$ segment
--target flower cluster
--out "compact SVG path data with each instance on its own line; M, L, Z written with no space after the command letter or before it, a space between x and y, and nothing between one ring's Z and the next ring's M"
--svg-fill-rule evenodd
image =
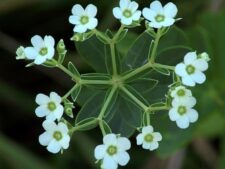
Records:
M56 48L58 58L54 60L55 50L55 39L51 36L44 36L44 38L38 35L33 36L31 39L32 46L26 47L20 46L16 52L16 59L23 59L32 61L31 65L35 64L53 67L57 67L63 71L73 79L76 83L74 87L62 97L55 92L51 92L49 96L44 94L38 94L35 101L38 105L35 111L36 116L45 119L42 125L45 132L39 136L39 141L41 145L46 146L47 150L52 153L57 153L69 147L70 136L74 131L85 130L99 126L103 134L103 144L99 145L95 148L94 155L100 164L102 169L116 169L120 166L125 166L129 162L130 157L127 151L131 148L131 143L128 138L105 131L104 126L105 119L104 118L105 112L108 108L107 105L113 97L114 92L118 89L126 94L143 109L144 114L141 126L136 126L139 133L136 138L136 142L138 146L142 146L143 149L151 151L155 150L159 147L159 143L162 139L161 133L155 132L150 123L150 113L163 110L169 110L169 116L170 120L176 122L177 126L182 129L188 128L190 124L198 120L198 112L193 108L197 102L188 88L205 82L206 78L204 73L208 68L208 63L210 59L207 53L198 54L195 52L190 52L185 55L183 62L173 66L158 64L154 62L157 52L157 46L160 39L168 29L165 28L172 26L177 20L176 18L178 10L175 4L170 2L163 6L158 0L154 1L147 7L142 10L138 10L139 5L137 2L129 0L120 0L118 7L113 8L112 12L115 18L121 22L121 27L115 35L109 31L105 33L100 32L96 28L98 24L97 13L97 7L92 4L87 5L84 9L80 4L75 4L72 8L72 14L69 18L69 23L74 25L74 30L75 35L73 40L78 41L80 37L82 41L94 35L105 44L109 44L112 58L112 69L116 69L116 48L115 43L124 38L127 32L126 28L134 27L140 24L142 20L141 15L146 19L146 27L148 32L152 31L152 38L156 38L152 42L150 48L149 65L148 63L140 69L139 68L126 72L124 76L121 74L121 81L113 78L108 81L97 79L97 77L101 77L101 73L97 73L96 80L81 79L86 76L80 75L75 66L69 61L68 68L63 65L66 52L64 41L60 40ZM157 107L146 105L143 103L123 86L130 85L126 80L149 68L156 70L157 66L162 66L157 68L175 72L177 81L170 87L168 101L161 106ZM112 90L107 97L99 116L95 117L89 117L77 122L74 126L68 122L63 117L64 113L73 119L73 103L68 99L69 95L75 102L81 90L81 86L86 84L91 86L93 81L93 85L113 85ZM110 77L118 77L117 71L113 71L114 74ZM126 81L126 85L118 85L118 83L122 83ZM114 80L116 84L113 84Z

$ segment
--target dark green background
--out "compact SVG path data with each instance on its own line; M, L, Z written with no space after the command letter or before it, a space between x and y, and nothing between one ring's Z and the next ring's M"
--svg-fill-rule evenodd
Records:
M108 28L115 30L119 27L119 23L112 15L112 8L117 5L118 1L97 0L93 1L51 0L0 0L0 169L75 169L98 168L94 163L93 152L95 146L101 142L101 134L98 129L91 132L77 133L73 136L69 150L65 151L63 155L52 155L46 151L44 147L40 146L38 142L38 137L43 131L41 126L42 120L36 117L34 113L35 105L34 99L37 93L42 92L47 93L53 90L62 95L72 86L71 80L58 70L39 67L25 68L25 62L15 60L15 51L18 46L22 45L26 46L30 44L30 39L34 34L45 35L50 35L54 36L56 40L63 38L69 50L67 59L73 61L81 72L89 72L90 69L77 54L72 41L69 40L73 33L73 26L69 24L68 18L71 14L71 8L76 2L85 5L92 3L98 6L99 29L104 30ZM207 75L207 82L203 85L196 87L193 92L198 100L198 104L196 108L200 114L200 119L194 126L193 136L185 144L179 145L179 139L175 151L165 153L162 158L153 153L146 152L135 145L130 151L131 156L131 160L128 166L123 168L132 169L209 169L214 168L225 169L225 98L225 8L223 0L178 0L174 2L178 5L179 11L178 17L184 18L177 25L186 32L190 40L191 46L200 52L207 51L210 55L212 59ZM148 5L151 1L144 0L139 1L141 8ZM145 27L129 30L138 33L143 31ZM133 145L135 144L135 137L131 138Z

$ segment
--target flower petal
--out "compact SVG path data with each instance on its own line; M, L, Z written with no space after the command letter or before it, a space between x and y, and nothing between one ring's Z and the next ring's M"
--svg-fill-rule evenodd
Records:
M196 110L192 109L190 109L187 113L187 115L189 119L190 122L193 123L197 121L198 119L198 112Z
M154 22L150 22L149 25L150 27L158 29L163 27L161 23L153 21Z
M46 57L38 55L34 61L35 64L40 65L46 61L48 59Z
M61 122L58 124L58 127L62 133L67 134L69 130L68 129L67 125Z
M206 71L208 68L208 62L203 59L198 59L193 62L194 67L200 71Z
M184 63L187 65L191 64L197 59L197 55L196 52L191 52L187 53L184 57Z
M175 121L181 116L176 112L178 111L174 108L170 109L169 113L169 117L171 121Z
M122 15L122 12L120 8L119 7L115 7L114 9L113 7L113 14L115 18L120 19L121 19Z
M55 53L55 49L52 47L48 47L48 53L44 56L48 59L52 59L54 57Z
M39 55L37 51L34 47L26 47L24 50L24 51L26 58L31 59L29 60L33 60Z
M141 11L137 11L133 14L132 18L134 21L138 21L140 19L141 15Z
M173 25L175 23L175 19L171 18L165 18L165 19L161 24L165 27L167 27Z
M112 144L115 145L117 144L117 136L114 134L107 134L105 137L104 135L103 142L105 145L110 145Z
M44 41L41 36L37 35L36 35L31 38L31 42L34 47L34 48L38 50L44 46Z
M157 15L156 12L148 8L144 8L142 12L143 16L148 20L151 21L155 21L155 16Z
M191 75L192 79L197 83L199 84L203 84L206 80L206 78L205 74L199 71L195 72L195 74Z
M128 7L132 12L134 12L138 9L138 5L139 6L137 2L133 1L131 1Z
M40 105L45 104L46 104L50 101L49 97L43 94L38 94L36 97L35 102Z
M95 18L90 18L90 19L87 25L86 25L88 29L92 30L92 29L96 28L98 24L98 20Z
M143 127L142 130L143 135L144 134L148 133L152 133L153 131L153 127L149 125L150 126Z
M191 108L196 105L197 101L196 102L196 98L192 97L190 97L186 98L185 100L183 100L185 105L189 108Z
M127 18L123 16L122 15L121 22L122 24L127 25L131 25L132 23L132 17L128 18Z
M150 149L151 145L150 143L144 141L142 145L142 148L148 150Z
M160 1L153 1L150 5L151 10L155 11L156 12L162 14L163 13L163 9L162 5Z
M113 158L109 156L105 156L103 160L102 167L102 168L107 169L117 169L118 167L118 165Z
M80 16L74 15L73 15L69 17L69 23L77 25L78 24L80 24Z
M128 150L131 148L131 144L129 140L128 139L124 137L121 137L117 139L117 142L119 149L123 151Z
M164 6L164 13L166 16L167 17L174 18L177 14L178 10L176 5L170 2L168 3Z
M73 30L74 32L83 33L87 31L87 26L83 25L76 25Z
M47 146L50 142L52 138L47 132L45 132L39 136L39 143L44 146Z
M82 6L78 4L77 4L73 6L72 10L72 14L78 16L82 16L84 13L85 12Z
M123 10L128 8L130 1L131 0L120 0L120 8Z
M162 140L162 135L158 132L154 132L153 135L153 141L157 142Z
M115 156L114 160L115 158L115 161L119 163L119 165L123 166L127 165L128 161L129 163L130 158L129 154L126 152L120 152Z
M58 120L55 114L56 113L51 112L50 111L46 117L46 120L53 121L55 121L57 119Z
M59 144L60 143L55 140L52 140L47 147L47 150L52 153L56 154L57 153L61 150L61 145Z
M136 136L137 145L139 145L143 144L144 138L142 133L141 133L139 134L138 134L137 138Z
M54 47L55 43L55 41L53 37L51 36L45 36L44 38L44 42L47 47Z
M63 137L59 142L62 147L64 148L62 149L68 149L70 140L69 134L68 136L67 134L63 136Z
M178 118L176 122L178 127L182 129L185 129L189 127L189 120L187 116L185 115L181 116L179 119Z
M59 104L60 104L62 100L60 96L56 93L55 92L51 92L50 94L50 98L52 102L53 101Z
M189 76L184 76L186 77L182 77L182 82L184 85L194 87L195 85L195 81Z
M183 77L183 76L187 76L188 75L186 71L186 67L185 64L181 63L180 63L176 65L175 69L175 73L180 76Z
M45 120L42 125L45 130L49 132L50 130L51 134L53 130L54 131L57 127L56 123L52 121L46 120Z
M89 4L86 8L85 10L86 14L90 17L95 17L97 14L97 7L95 5L91 4Z
M97 160L100 160L104 158L106 151L106 146L104 145L99 145L95 148L94 155Z
M40 106L35 109L35 113L37 117L43 117L47 115L49 113L47 108L46 105L42 105Z
M152 142L150 145L150 151L152 151L158 148L159 146L158 142Z

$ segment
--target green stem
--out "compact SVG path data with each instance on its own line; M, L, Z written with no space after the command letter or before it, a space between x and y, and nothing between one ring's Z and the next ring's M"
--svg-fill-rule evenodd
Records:
M79 130L88 126L96 123L96 121L92 121L88 122L82 125L76 126L71 129L70 128L70 132L71 134L76 131L80 131Z
M114 37L113 36L112 42L115 43L115 41L116 41L118 37L121 33L123 30L125 26L123 25L122 24Z
M161 106L159 107L151 107L149 108L149 112L151 112L163 110L169 110L171 108L167 106Z
M117 71L116 59L115 48L115 44L113 43L111 43L110 46L112 61L112 66L114 76L115 74L116 76L118 72Z
M75 86L71 88L62 98L62 100L63 100L67 99L74 90L78 87L79 87L79 84L75 84L77 85L73 85Z
M157 63L155 63L151 66L154 67L159 68L163 68L174 71L175 69L175 67L173 66L165 65Z
M126 80L142 72L151 67L152 67L152 64L149 62L143 66L140 67L134 70L127 74L122 77L122 80Z
M150 53L149 60L150 58L149 62L154 63L155 61L155 59L156 57L158 44L161 37L161 29L158 29L155 40L154 41L153 48L151 52Z
M145 114L147 115L147 125L150 126L151 125L150 118L150 113Z
M106 36L104 36L104 34L100 32L96 29L94 29L95 34L99 36L103 39L105 40L110 44L111 43L111 39L110 39Z
M100 120L99 122L99 126L104 137L106 134L106 132L103 125L103 120Z
M115 92L117 88L115 87L113 87L108 96L104 103L104 104L98 117L99 120L101 121L103 118L105 112L110 103Z
M145 111L149 110L148 109L148 107L142 102L137 98L128 90L124 87L121 87L121 90L125 93L138 105Z
M95 85L99 84L100 85L112 85L112 81L110 80L85 80L81 79L80 83L86 85Z

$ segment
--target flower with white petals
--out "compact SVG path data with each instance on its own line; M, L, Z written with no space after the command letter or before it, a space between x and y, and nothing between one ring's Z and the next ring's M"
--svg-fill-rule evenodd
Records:
M58 120L60 120L62 116L64 111L64 107L61 104L62 99L61 98L57 93L53 92L51 92L49 97L43 94L38 94L36 97L36 102L39 106L36 108L35 112L38 117L45 117L46 115L46 119L49 120L53 121L57 119Z
M178 10L176 6L176 5L171 2L168 3L163 7L160 1L154 1L150 4L150 8L144 8L142 14L143 12L143 16L149 21L149 26L155 28L168 27L174 24L176 20L174 19L177 14Z
M158 148L159 146L158 142L162 140L162 135L158 132L154 132L153 127L150 125L142 128L142 133L141 133L136 137L137 145L142 145L142 148L145 149L152 151Z
M53 37L51 36L45 36L43 40L39 35L36 35L31 38L31 42L33 46L34 47L26 47L24 50L25 55L27 59L34 60L34 63L38 65L42 64L43 63L47 60L48 60L52 59L55 53L54 44L55 46L55 41Z
M57 125L56 123L52 121L47 120L43 122L43 127L46 131L42 134L39 137L39 141L41 145L46 146L48 151L55 154L59 152L59 151L64 149L68 149L70 140L70 136L68 134L69 131L67 126L63 123L61 122Z
M199 55L197 56L202 59L203 59L208 62L211 60L208 54L209 53L204 52Z
M172 102L172 107L169 112L169 117L171 121L176 121L177 126L182 129L188 128L189 127L189 123L193 123L197 121L198 119L198 112L192 108L196 103L196 99L193 97L188 97L185 99L180 99L182 100L174 99Z
M172 97L175 99L186 99L187 97L191 97L192 95L192 94L191 90L188 89L183 86L180 86L176 87L173 91L172 89L171 96Z
M85 33L88 29L91 30L97 27L98 23L98 20L95 18L97 14L97 7L92 4L90 4L84 9L81 5L77 4L73 6L72 10L72 14L74 14L69 17L69 21L70 23L75 25L73 31L79 33Z
M136 2L128 0L120 0L120 7L115 7L113 10L113 14L115 17L116 18L120 20L122 24L127 25L131 25L133 21L138 21L140 19L141 15L141 11L137 10L139 5Z
M98 145L95 149L95 158L98 160L102 160L102 166L100 166L104 169L116 169L118 168L118 164L122 166L124 166L129 162L130 158L129 154L126 151L130 149L131 148L131 144L129 140L127 138L123 137L118 137L117 135L113 134L109 134L105 136L104 136L102 145Z
M20 46L16 51L16 56L17 54L16 58L17 60L26 59L26 56L24 50L25 48L22 46Z
M182 77L182 82L184 85L191 86L195 86L196 82L198 84L201 84L205 82L206 78L205 74L203 72L207 70L208 68L208 64L206 60L201 58L198 58L196 52L190 52L186 54L184 58L184 63L179 63L175 68L175 73L180 76Z

